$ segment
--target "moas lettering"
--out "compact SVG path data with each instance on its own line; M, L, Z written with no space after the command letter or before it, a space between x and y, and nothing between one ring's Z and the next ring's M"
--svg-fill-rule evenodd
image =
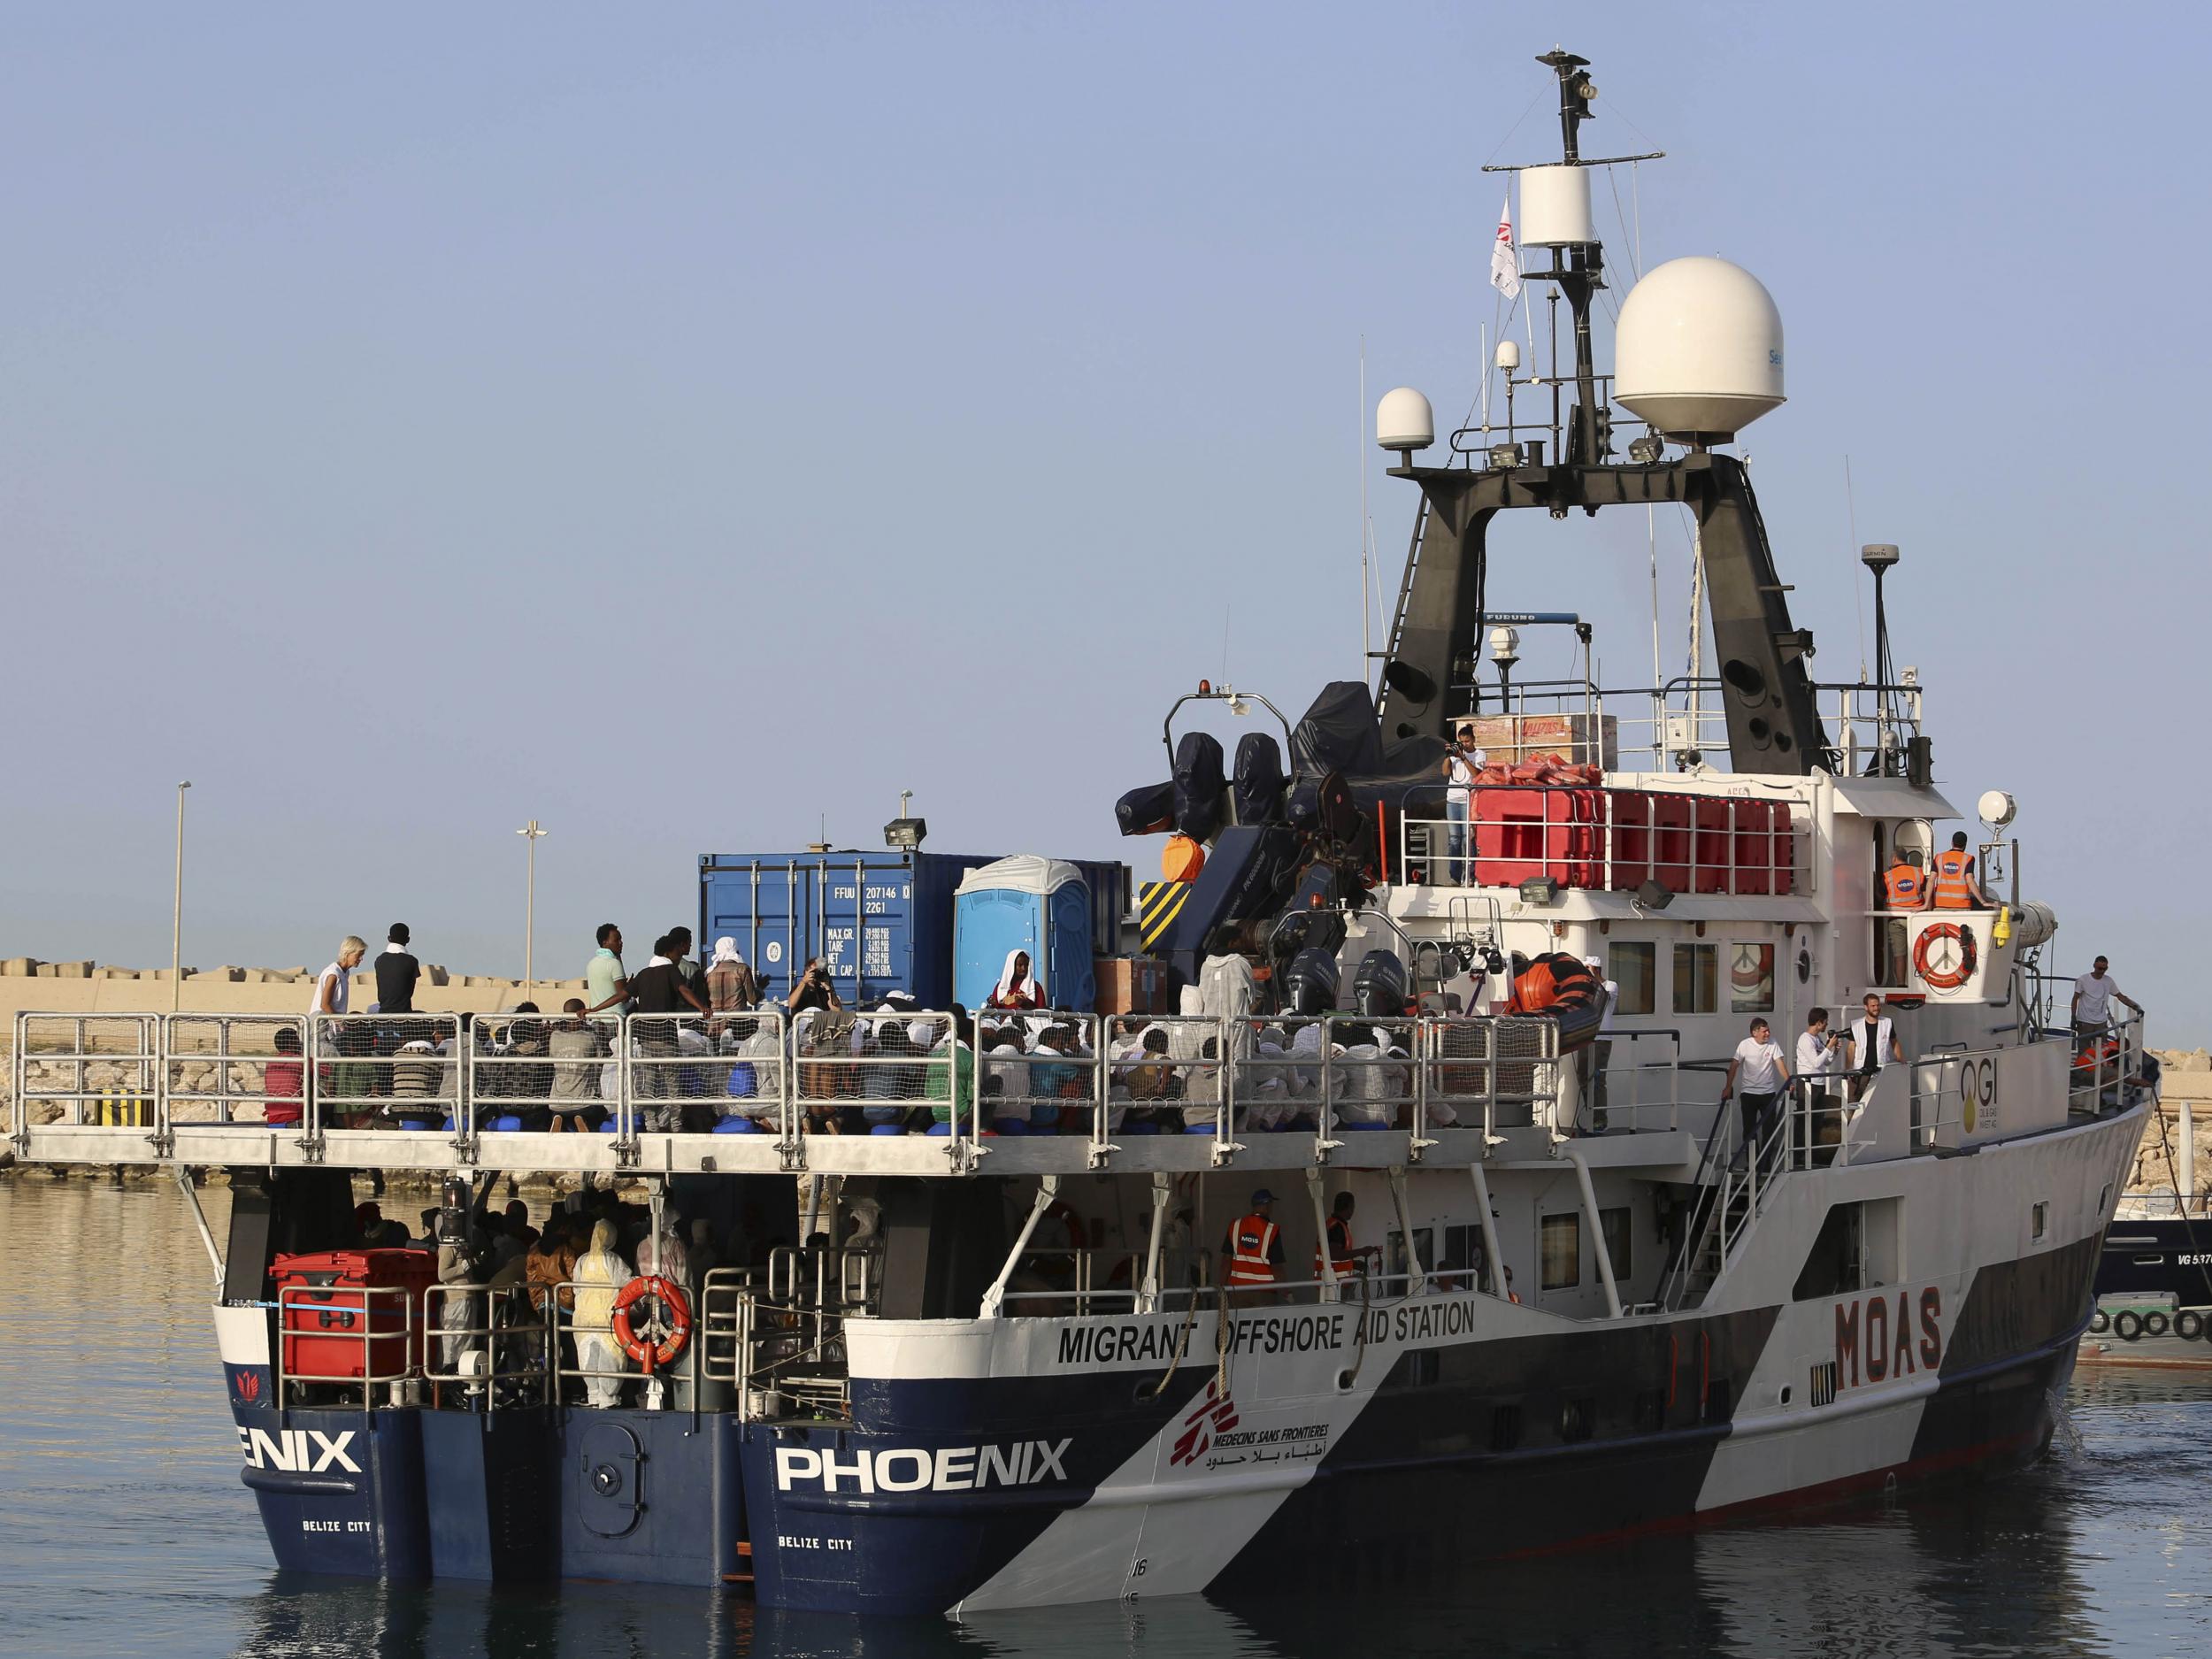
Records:
M1939 1289L1930 1286L1914 1293L1907 1290L1884 1291L1838 1303L1834 1310L1835 1360L1839 1386L1847 1387L1899 1379L1939 1368L1943 1356L1942 1306Z
M1062 1460L1072 1440L1069 1437L1054 1443L1030 1441L979 1447L839 1451L832 1448L777 1447L775 1455L778 1489L789 1492L802 1483L818 1484L822 1491L863 1494L968 1490L1028 1486L1067 1478Z

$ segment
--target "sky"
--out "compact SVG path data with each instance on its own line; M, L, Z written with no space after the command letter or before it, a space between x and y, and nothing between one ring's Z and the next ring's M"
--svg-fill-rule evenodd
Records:
M2193 89L2212 23L2187 6L1348 6L16 7L0 23L0 526L10 753L0 769L0 953L155 966L168 958L175 782L189 778L183 926L188 964L319 965L342 935L409 920L423 958L472 972L521 972L525 819L538 818L537 972L580 972L602 919L642 939L695 916L697 855L874 845L910 787L936 849L1125 858L1150 876L1159 844L1116 838L1113 800L1167 773L1160 718L1202 675L1267 694L1295 716L1325 680L1359 672L1363 475L1384 588L1394 593L1416 500L1362 434L1383 389L1418 386L1450 425L1478 396L1501 163L1555 156L1552 81L1532 58L1559 42L1592 60L1600 94L1584 153L1668 152L1597 192L1618 300L1641 263L1717 252L1760 275L1786 321L1789 402L1741 441L1818 679L1856 679L1868 622L1859 541L1902 547L1890 588L1897 660L1922 672L1939 780L1962 808L1993 786L2016 795L2026 891L2057 908L2062 964L2105 951L2164 1044L2212 1043L2212 989L2194 949L2212 915L2194 861L2210 795L2197 741L2212 586L2186 446L2211 354L2196 295L2209 239ZM1646 523L1632 511L1559 526L1537 515L1493 534L1493 603L1591 618L1604 682L1649 684L1652 608ZM1687 539L1659 522L1663 662L1682 669ZM1534 637L1522 673L1567 672L1567 638Z

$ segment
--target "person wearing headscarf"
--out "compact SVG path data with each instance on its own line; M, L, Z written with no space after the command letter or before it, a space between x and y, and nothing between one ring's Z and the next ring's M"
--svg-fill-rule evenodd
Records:
M611 1334L613 1307L618 1290L631 1277L628 1264L616 1250L617 1231L613 1222L603 1218L593 1226L588 1251L576 1262L572 1273L574 1286L572 1322L579 1368L584 1374L588 1404L609 1409L619 1403L621 1386L619 1377L627 1368L626 1356Z
M759 999L758 978L739 951L733 938L725 935L715 941L714 953L705 976L710 1005L716 1013L741 1012L752 1010Z
M1048 1006L1043 987L1033 972L1029 953L1018 948L1010 951L996 985L985 1006L994 1009L1029 1010L1041 1009Z

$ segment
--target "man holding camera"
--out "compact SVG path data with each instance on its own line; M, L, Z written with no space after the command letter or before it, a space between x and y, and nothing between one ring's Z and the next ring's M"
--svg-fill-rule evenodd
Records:
M808 1010L834 1010L841 1008L841 1003L833 987L828 972L818 957L809 956L787 998L787 1009L794 1016Z

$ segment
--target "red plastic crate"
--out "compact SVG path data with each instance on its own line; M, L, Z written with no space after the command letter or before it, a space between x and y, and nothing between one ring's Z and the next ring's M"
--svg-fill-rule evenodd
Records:
M1734 884L1732 890L1739 895L1768 895L1773 891L1772 803L1763 800L1742 799L1732 802Z
M426 1251L374 1248L278 1256L271 1270L281 1304L283 1373L322 1379L360 1379L366 1360L373 1375L396 1376L420 1363L424 1290L436 1281L435 1255Z
M1694 845L1694 891L1701 895L1728 893L1733 850L1731 833L1732 802L1719 797L1697 797L1693 803L1695 826Z
M1653 797L1653 878L1676 894L1690 892L1690 873L1694 850L1693 800L1687 795L1655 792Z
M1651 874L1653 828L1653 796L1644 790L1616 789L1606 792L1611 849L1610 890L1635 891Z
M1565 787L1547 791L1548 828L1546 872L1570 887L1598 888L1604 885L1608 792L1592 787Z
M1476 822L1470 827L1474 842L1474 881L1479 885L1513 886L1545 874L1548 833L1546 791L1534 787L1492 787L1475 789L1471 807Z

